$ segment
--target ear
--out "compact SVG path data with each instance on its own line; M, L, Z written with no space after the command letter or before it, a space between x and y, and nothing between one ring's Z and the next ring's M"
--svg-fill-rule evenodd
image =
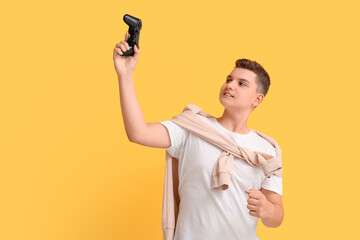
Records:
M254 102L253 105L256 106L261 105L259 104L263 101L264 95L262 93L258 93Z

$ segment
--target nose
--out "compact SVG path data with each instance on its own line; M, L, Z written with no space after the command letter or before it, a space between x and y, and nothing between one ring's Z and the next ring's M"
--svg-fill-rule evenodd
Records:
M228 83L227 88L229 89L233 89L234 88L233 84L235 84L235 81L230 81L232 82Z

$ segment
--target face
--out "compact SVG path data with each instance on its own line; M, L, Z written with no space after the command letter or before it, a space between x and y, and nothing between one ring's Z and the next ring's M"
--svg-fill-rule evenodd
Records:
M256 77L255 73L247 69L235 67L233 71L226 77L220 91L219 99L221 103L226 109L230 109L236 111L242 111L247 110L251 111L254 107L260 104L264 96L263 94L255 92L257 86L255 81ZM232 97L225 95L224 96L225 92L231 93Z

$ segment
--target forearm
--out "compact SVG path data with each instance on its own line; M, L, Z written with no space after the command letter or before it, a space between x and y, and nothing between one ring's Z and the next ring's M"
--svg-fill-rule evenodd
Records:
M283 220L284 216L284 211L282 206L278 204L274 204L270 202L270 203L272 206L272 210L271 210L269 215L265 217L261 218L263 224L268 227L272 227L274 228L280 226Z
M134 82L133 77L133 73L125 76L120 76L118 77L120 97L121 108L125 129L127 136L130 141L134 141L138 135L146 126L146 122L139 104L138 100L136 96Z

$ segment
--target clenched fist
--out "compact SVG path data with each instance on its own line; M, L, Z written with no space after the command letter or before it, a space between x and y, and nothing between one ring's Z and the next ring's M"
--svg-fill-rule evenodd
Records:
M267 200L266 196L260 191L255 189L250 189L245 191L249 196L249 197L247 201L248 203L247 207L249 210L249 214L256 217L261 218L266 218L270 217L274 215L275 208L271 202Z
M117 73L118 77L127 75L132 74L138 61L140 53L140 51L135 44L133 48L134 50L134 55L132 56L122 56L123 52L125 52L130 49L129 48L129 44L126 42L130 36L130 35L127 31L125 35L125 40L118 43L117 42L113 52L113 56L115 69Z

